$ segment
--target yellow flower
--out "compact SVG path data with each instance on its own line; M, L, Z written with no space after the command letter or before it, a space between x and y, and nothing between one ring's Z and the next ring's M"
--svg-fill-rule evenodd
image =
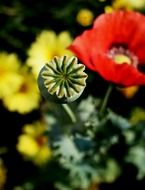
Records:
M20 74L20 84L16 90L10 95L3 98L3 102L5 107L10 111L16 111L20 113L21 114L25 114L30 112L33 110L38 108L39 106L40 98L40 94L37 85L36 81L31 73L24 69Z
M17 146L17 150L22 154L28 157L32 157L36 155L39 150L39 146L35 140L34 139L34 138L26 134L22 134L24 135L20 135L18 139L19 142Z
M116 9L126 9L130 10L135 9L140 9L145 8L145 1L143 0L114 0L112 6L113 4L113 8Z
M43 122L39 123L41 122L36 122L33 124L28 124L24 125L23 129L23 133L27 134L35 138L36 138L41 135L45 132L46 128L45 124Z
M3 189L4 187L5 182L6 184L6 170L1 159L0 160L0 189Z
M78 23L83 26L88 26L92 24L94 17L93 13L91 13L93 12L88 9L81 9L78 13L76 18Z
M133 98L136 93L138 92L139 88L139 86L132 86L130 87L122 88L118 88L118 89L125 97L129 99Z
M46 127L43 122L36 122L33 124L28 124L23 127L23 134L19 136L17 146L17 150L27 159L33 161L33 163L40 166L46 163L51 157L52 153L50 148L48 144L48 139L45 135L44 137L44 132L46 131Z
M144 121L145 123L145 110L143 108L137 107L138 108L134 108L131 113L130 122L135 125L136 124L141 121Z
M20 84L20 75L18 73L19 68L21 63L16 54L9 54L5 52L1 52L0 55L0 98L6 97L6 96L11 94Z
M111 6L105 6L104 11L106 12L104 13L109 13L113 12L113 7Z
M40 165L41 166L43 164L47 163L47 162L50 158L52 154L51 149L47 146L49 145L44 145L44 147L43 145L37 154L34 160L34 162L36 165Z
M54 56L71 55L73 54L68 50L66 48L71 44L72 40L70 34L66 31L61 32L59 35L56 35L56 33L52 31L43 30L39 35L38 35L35 42L33 43L28 51L28 57L27 64L31 67L35 77L37 77L40 71L40 70L44 65L46 63L52 59L53 59Z

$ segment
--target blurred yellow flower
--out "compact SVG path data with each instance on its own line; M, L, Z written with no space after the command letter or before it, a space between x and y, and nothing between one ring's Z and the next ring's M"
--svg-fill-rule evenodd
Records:
M44 137L44 132L46 131L46 127L43 122L36 122L33 124L28 124L23 127L23 134L19 136L17 145L17 149L26 159L31 160L32 160L34 164L38 165L42 165L46 163L51 157L51 150L48 144L48 139L45 135Z
M27 69L23 68L20 72L19 74L20 76L19 81L20 83L16 90L8 96L4 97L3 100L4 106L10 111L16 111L21 114L25 114L30 112L33 110L38 108L39 106L40 99L40 95L35 78L34 77L32 74L33 73L28 72Z
M106 13L110 13L114 10L112 6L105 6L104 10L105 12Z
M136 124L141 121L144 121L145 123L145 110L143 108L137 107L138 108L134 108L131 113L130 119L129 119L131 123L135 125Z
M34 163L37 165L41 165L47 163L47 162L51 157L52 153L50 149L47 144L45 146L44 144L42 148L41 146L41 148L37 154L34 160Z
M34 138L36 138L44 134L45 131L47 131L47 127L46 126L45 121L37 121L32 124L28 124L24 125L23 130L22 129L23 133L24 133L33 137Z
M6 97L6 96L11 94L20 84L20 75L18 73L19 68L21 63L16 54L9 54L5 52L1 52L0 55L0 98Z
M136 93L138 92L139 88L139 86L132 86L130 87L122 88L118 88L121 93L127 98L129 99L133 98Z
M40 70L44 65L46 63L52 59L53 59L54 56L71 55L73 54L68 50L66 48L71 44L72 40L71 36L70 35L67 31L64 31L57 35L54 31L50 31L44 30L38 35L35 42L33 43L28 51L28 55L27 64L31 67L35 77L37 77L40 71Z
M6 170L3 164L3 162L1 158L0 161L0 190L2 190L4 187L5 182L6 184L6 177L7 179L6 174Z
M18 141L19 139L19 142L17 146L18 151L25 155L29 157L34 157L37 153L39 150L39 145L37 143L34 139L34 138L26 134L22 134L24 135L20 135Z
M141 9L145 8L145 0L114 0L112 5L114 9L126 9L130 10L135 9Z
M94 17L93 13L91 13L93 12L88 9L81 9L78 13L76 19L79 24L83 26L88 26L92 24Z

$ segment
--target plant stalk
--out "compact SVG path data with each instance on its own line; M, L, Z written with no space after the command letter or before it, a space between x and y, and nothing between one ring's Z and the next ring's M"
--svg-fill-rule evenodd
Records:
M66 112L69 116L73 124L74 123L77 121L77 120L75 115L68 104L62 104L62 106Z
M112 84L110 85L109 86L105 95L104 99L103 99L101 107L99 113L101 117L102 117L105 111L109 98L114 86Z

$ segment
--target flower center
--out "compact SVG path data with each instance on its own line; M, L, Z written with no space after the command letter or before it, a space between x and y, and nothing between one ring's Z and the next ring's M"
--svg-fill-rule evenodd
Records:
M138 59L136 55L135 55L130 51L128 49L121 46L117 47L113 47L109 50L108 57L112 59L116 64L121 64L126 63L133 66L137 68L138 63Z
M20 86L19 92L24 93L26 93L28 90L28 85L24 83Z
M131 64L131 60L128 56L121 54L117 54L119 55L115 55L113 60L118 64L121 64L126 63Z

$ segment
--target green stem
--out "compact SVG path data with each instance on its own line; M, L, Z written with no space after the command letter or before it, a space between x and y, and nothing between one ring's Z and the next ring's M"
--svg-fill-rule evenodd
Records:
M110 85L109 86L106 93L104 98L99 112L100 116L103 116L104 112L108 102L109 97L112 91L114 86L112 84Z
M76 121L76 117L72 110L71 109L68 104L61 104L66 112L69 116L72 122L75 123Z

